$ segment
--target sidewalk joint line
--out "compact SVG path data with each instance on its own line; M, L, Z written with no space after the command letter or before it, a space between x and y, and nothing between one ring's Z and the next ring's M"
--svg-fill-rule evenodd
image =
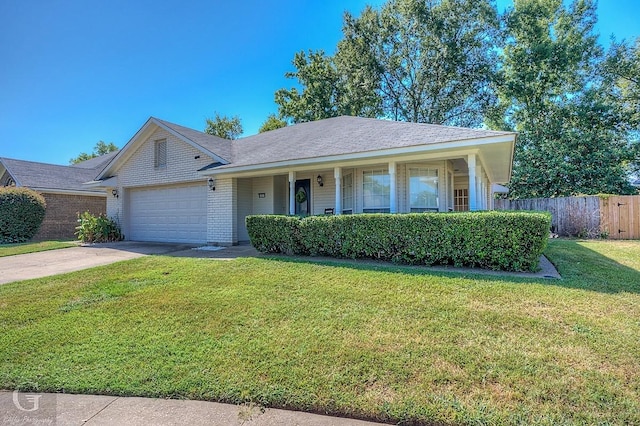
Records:
M83 421L82 425L85 425L101 413L111 405L118 399L121 397L117 396L116 397L102 408L97 412L89 418Z

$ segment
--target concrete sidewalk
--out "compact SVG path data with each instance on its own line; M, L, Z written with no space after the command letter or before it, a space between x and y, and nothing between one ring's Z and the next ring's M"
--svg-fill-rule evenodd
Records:
M160 399L150 398L61 394L0 391L0 425L33 425L79 426L118 425L170 425L263 426L286 425L331 426L371 426L382 424L351 419L333 417L308 413L274 409L262 409L254 406L225 404L201 401Z

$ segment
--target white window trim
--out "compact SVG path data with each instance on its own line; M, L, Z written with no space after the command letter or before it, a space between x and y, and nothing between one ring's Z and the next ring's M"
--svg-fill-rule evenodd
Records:
M365 206L365 180L364 178L366 173L371 173L376 176L387 176L389 179L389 185L391 185L391 181L388 168L370 168L361 170L362 179L362 212L365 212L373 210L389 212L391 204L390 195L388 193L387 201L386 205L380 206Z
M424 211L441 211L442 183L443 167L439 164L431 164L413 163L406 165L406 207L408 212L411 212L412 208L420 209L424 209ZM438 182L437 189L436 206L418 207L411 207L411 169L421 169L436 170Z

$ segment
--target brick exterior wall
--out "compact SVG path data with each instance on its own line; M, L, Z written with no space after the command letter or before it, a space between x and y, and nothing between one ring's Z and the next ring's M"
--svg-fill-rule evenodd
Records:
M34 241L51 240L74 240L77 238L74 233L77 225L77 214L80 212L88 211L95 215L106 213L106 198L97 196L89 196L43 193L46 203L45 217L39 230L33 239Z
M131 232L129 228L128 208L130 188L192 183L199 182L206 185L207 179L199 175L197 170L215 161L210 157L161 128L157 128L153 133L140 143L135 150L115 172L118 183L118 198L112 197L111 188L108 188L106 202L107 216L111 217L118 222L127 239ZM159 168L155 168L155 144L156 140L166 140L166 166ZM233 238L226 235L212 241L228 244L234 243ZM210 198L207 202L208 210L208 223L212 214ZM218 189L209 192L209 197L218 193Z
M207 242L210 244L226 246L234 245L238 243L237 223L237 179L216 179L216 191L208 191L207 208Z

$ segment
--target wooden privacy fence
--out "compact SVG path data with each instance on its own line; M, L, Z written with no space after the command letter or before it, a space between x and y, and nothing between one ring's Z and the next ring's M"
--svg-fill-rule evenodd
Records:
M640 239L640 196L587 196L583 197L565 197L510 200L495 200L495 210L528 210L549 211L552 215L552 232L565 236L577 236L587 238L607 237L613 239Z
M612 196L600 199L601 223L601 228L604 232L608 232L609 238L616 239L640 239L640 196Z

